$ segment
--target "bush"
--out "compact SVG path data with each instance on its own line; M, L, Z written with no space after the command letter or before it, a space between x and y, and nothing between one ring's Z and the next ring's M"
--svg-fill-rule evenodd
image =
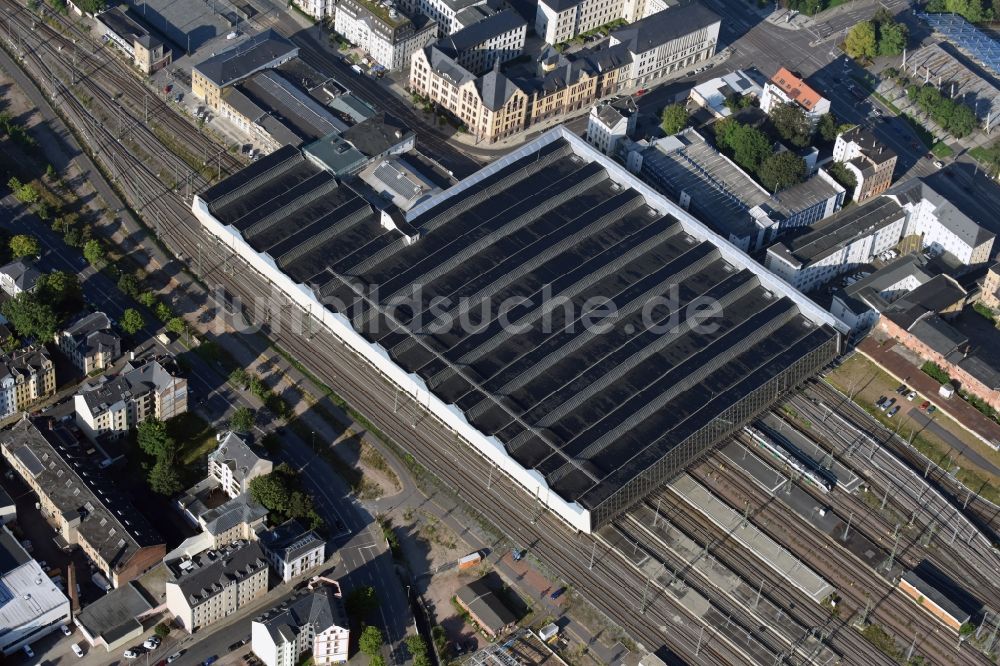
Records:
M952 383L952 381L949 375L939 366L935 362L927 361L921 366L921 370L926 374L942 384Z
M153 632L161 639L165 637L170 634L171 630L168 624L162 622L157 624Z

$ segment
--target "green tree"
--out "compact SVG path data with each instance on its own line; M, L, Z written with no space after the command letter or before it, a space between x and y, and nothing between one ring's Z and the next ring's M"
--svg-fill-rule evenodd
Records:
M235 386L241 388L246 387L250 379L250 374L243 368L238 367L232 371L229 377L229 382Z
M755 172L760 164L772 151L770 141L766 135L758 129L731 119L726 119L716 124L716 138L719 145L739 166L748 171Z
M10 354L16 350L21 346L20 341L15 335L8 335L0 340L0 351L6 354Z
M839 131L839 126L836 117L831 113L826 113L821 116L817 127L817 131L819 136L824 142L831 143L835 141Z
M101 242L96 239L91 239L86 242L83 247L83 255L87 262L98 269L103 266L106 260L106 252Z
M42 251L38 239L33 236L19 234L12 237L9 242L9 247L14 258L33 257L38 257Z
M282 475L272 471L271 473L253 478L250 482L249 487L250 494L252 499L269 510L285 514L288 510L291 495L285 479Z
M118 284L118 288L124 293L133 298L134 298L138 295L140 286L136 277L130 273L124 273L119 277Z
M428 647L423 638L419 635L411 635L406 638L405 643L409 651L413 658L413 662L414 666L430 666L431 662L428 653Z
M148 477L149 486L152 491L162 495L169 496L174 495L184 488L183 487L176 467L172 461L166 458L159 458L150 470Z
M17 296L7 301L0 306L0 311L8 319L20 336L34 339L38 341L47 341L52 339L58 327L59 320L51 304L35 298L31 292L23 292Z
M864 59L869 59L874 58L877 53L877 42L875 26L872 21L861 21L852 28L846 37L844 47L846 52L851 58Z
M176 452L177 447L174 439L169 436L166 425L162 420L155 418L150 418L137 425L137 442L139 446L146 454L159 460L172 459Z
M171 633L171 629L169 625L163 622L160 622L155 626L154 631L155 635L162 639Z
M365 586L354 589L347 597L345 603L345 608L349 616L356 621L363 621L373 612L379 607L379 601L374 588L370 586Z
M40 277L36 284L35 292L37 299L51 304L57 315L67 316L76 313L82 308L84 303L82 287L76 274L63 271L54 271Z
M766 158L761 164L758 175L761 183L766 189L772 192L776 192L803 181L806 173L806 165L804 160L793 152L784 151Z
M380 653L383 643L383 636L381 631L375 626L370 625L365 627L359 639L359 649L364 653L370 656L376 655Z
M878 26L878 40L877 47L878 55L883 56L895 56L900 55L907 46L908 30L905 24L892 21L880 23Z
M770 111L770 121L781 138L800 148L810 145L812 130L811 126L804 113L798 105L790 104L779 104Z
M26 204L34 204L39 200L40 196L36 188L31 183L22 183L17 177L11 177L8 181L8 186L17 200Z
M247 433L251 431L253 427L255 418L252 410L245 406L240 406L235 409L230 419L230 429L235 432L240 433Z
M852 196L854 189L857 185L857 181L855 175L845 167L844 163L838 162L832 162L827 168L827 172L841 185L847 190L847 197L850 198Z
M67 227L63 234L63 240L66 245L70 247L81 247L84 241L80 230L75 227Z
M171 317L166 323L166 330L177 335L181 335L186 331L187 327L185 320L181 317Z
M949 119L949 122L946 128L951 134L957 138L961 138L975 131L978 125L977 119L973 111L969 107L959 103L954 105L954 110Z
M140 294L137 298L138 302L151 310L156 306L157 302L157 298L155 293L151 291L145 291Z
M96 14L102 12L106 7L106 0L77 0L78 7L83 11L90 14Z
M122 330L129 335L134 335L146 325L143 317L139 311L133 308L128 308L123 313L120 323Z
M168 321L174 316L173 312L169 306L162 302L157 302L154 308L154 313L156 314L157 318L164 322Z
M369 666L386 666L384 657L380 654L376 654L371 656L369 660Z
M664 108L661 115L661 127L667 135L672 135L678 133L687 126L689 119L689 115L685 107L681 104L671 104Z

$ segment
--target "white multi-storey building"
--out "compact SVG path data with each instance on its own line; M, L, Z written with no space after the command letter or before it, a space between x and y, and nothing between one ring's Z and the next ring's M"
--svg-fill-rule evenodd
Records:
M297 520L292 519L279 526L259 535L260 542L273 568L282 580L287 582L322 564L325 559L325 542L314 531L305 529Z
M502 63L519 56L524 47L527 31L527 22L512 10L508 9L490 15L468 26L441 40L436 46L451 55L459 65L474 74L480 75L492 68L498 61Z
M416 15L411 19L394 7L387 8L368 0L339 0L335 7L334 27L336 31L344 36L347 40L365 50L372 59L387 69L396 70L407 67L413 53L433 42L437 36L437 27L424 16Z
M768 248L764 265L801 291L809 292L821 287L838 276L868 263L876 256L895 246L902 236L906 223L906 212L892 200L881 197L860 206L847 209L815 227L813 231L786 242L780 242Z
M258 542L239 541L219 550L210 550L195 556L166 562L170 574L166 583L166 607L190 634L237 612L268 591L268 565Z
M618 102L603 102L593 107L589 115L586 138L589 143L606 155L616 156L623 145L623 140L634 132L638 117L637 108L631 97L626 97Z
M450 35L470 25L484 16L497 11L499 4L496 0L402 0L403 8L412 15L421 14L428 17L437 24L440 36Z
M230 498L234 498L248 490L250 481L254 478L270 473L274 467L271 461L258 455L243 438L232 432L219 435L219 447L208 455L208 476L216 481Z
M665 0L540 0L537 4L535 20L536 33L550 44L558 44L579 35L616 21L633 22L666 9L668 5Z
M15 297L24 292L31 292L42 274L29 259L21 258L10 263L0 268L0 288L11 297Z
M792 72L782 66L764 87L760 102L761 109L766 113L770 113L772 109L782 104L794 104L801 108L806 117L814 127L819 121L820 117L830 111L831 103Z
M297 597L282 610L273 609L254 619L251 626L252 650L267 666L293 666L299 663L302 657L308 655L316 666L325 666L346 662L348 658L348 646L350 635L349 625L343 605L340 586L336 581L320 577L311 583L307 594Z
M86 375L107 368L121 355L120 338L112 329L110 320L104 312L93 312L85 315L75 321L62 331L56 334L55 341L61 351Z
M721 25L721 17L699 3L689 3L652 14L611 33L610 45L626 44L632 57L630 69L622 78L625 87L632 87L646 83L710 58L715 54Z
M907 221L905 235L920 235L922 248L936 255L946 253L952 257L956 265L973 266L984 264L989 261L995 234L977 224L920 179L913 179L887 191L886 196L890 197L907 211Z
M187 412L187 380L157 360L149 360L144 362L127 362L123 368L121 374L111 379L102 376L95 384L85 383L73 398L77 424L90 439L106 434L120 436L150 417L166 420Z

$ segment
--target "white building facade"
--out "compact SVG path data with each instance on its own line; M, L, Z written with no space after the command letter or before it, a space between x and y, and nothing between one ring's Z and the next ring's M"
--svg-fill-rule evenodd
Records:
M311 656L315 666L326 666L347 662L350 631L343 607L340 586L336 581L321 578L314 581L309 587L310 593L293 600L284 610L266 612L253 620L251 627L252 651L268 666L296 666L304 656Z
M437 29L433 22L427 21L418 25L394 8L387 9L384 17L376 14L362 0L339 0L335 8L334 29L349 41L365 50L370 57L385 68L392 70L405 69L409 64L412 54L433 42L437 36Z

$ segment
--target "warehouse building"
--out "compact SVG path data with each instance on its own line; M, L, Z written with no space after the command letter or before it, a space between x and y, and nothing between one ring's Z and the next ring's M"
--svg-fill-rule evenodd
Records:
M627 168L674 200L744 251L753 252L764 248L785 232L821 221L840 210L845 198L846 190L822 169L806 180L775 193L766 190L731 160L711 145L692 127L677 134L654 141L625 142Z
M385 377L415 398L448 427L576 529L588 532L612 519L702 455L836 357L845 326L681 209L566 129L557 127L406 212L380 210L293 150L286 147L195 197L191 208L204 227ZM473 329L459 324L470 301L491 314L490 323ZM695 306L708 298L718 305L712 326L702 326ZM613 302L618 316L593 324L593 302ZM412 293L415 285L422 286L404 315L386 305ZM426 329L420 323L440 320L443 298L448 319Z

